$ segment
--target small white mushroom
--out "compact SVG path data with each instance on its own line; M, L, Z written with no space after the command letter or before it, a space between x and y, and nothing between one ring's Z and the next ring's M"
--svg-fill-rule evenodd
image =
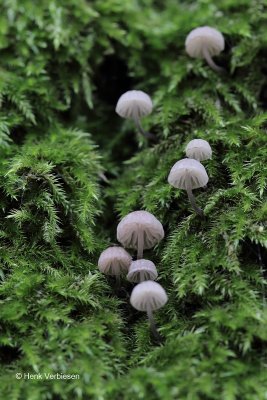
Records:
M160 284L153 281L144 281L135 286L133 290L130 298L130 302L132 306L136 309L140 311L146 312L149 320L151 329L155 337L159 339L159 335L156 328L154 319L153 315L153 311L154 311L162 307L167 303L168 299L166 292Z
M146 211L135 211L130 213L122 219L118 225L117 230L117 239L124 247L129 248L137 249L137 258L139 259L143 258L143 250L152 248L156 244L164 238L164 232L162 224L158 221L156 217L150 213Z
M186 158L188 159L183 159L175 163L171 170L169 174L168 179L169 184L177 188L182 189L187 191L188 197L191 204L193 208L199 215L204 216L203 212L201 208L197 207L195 199L192 190L198 188L202 187L206 185L209 179L206 171L203 165L199 161L192 159Z
M129 271L127 276L127 280L131 282L141 282L147 280L154 280L156 279L158 275L157 270L155 265L152 261L144 259L134 261L130 264Z
M203 161L211 158L212 154L212 150L208 142L204 140L200 139L195 139L190 141L187 145L185 150L186 152L187 157L200 161Z
M137 128L142 135L148 138L154 139L156 137L152 134L144 131L141 125L140 121L142 117L149 115L152 111L153 106L151 98L145 92L138 90L132 90L124 93L119 99L116 106L116 110L117 114L124 118L133 119L134 122Z
M132 261L132 258L128 252L123 248L118 246L114 246L108 248L102 252L99 258L98 263L99 270L103 273L109 275L115 275L116 279L118 285L120 281L120 275L127 273L130 265Z
M188 35L185 42L186 51L191 57L196 58L201 58L205 59L212 69L218 72L222 72L225 70L214 63L212 57L217 55L224 50L225 44L224 38L222 34L217 30L211 27L207 26L203 26L192 30Z

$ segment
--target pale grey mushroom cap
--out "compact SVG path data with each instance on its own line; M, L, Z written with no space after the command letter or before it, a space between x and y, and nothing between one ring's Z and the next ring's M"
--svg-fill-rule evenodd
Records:
M201 161L209 159L212 157L212 150L208 142L202 139L195 139L190 141L187 145L185 150L186 152L187 157Z
M210 56L218 55L222 51L224 50L225 44L224 38L221 32L214 28L207 26L203 26L192 30L188 35L185 42L186 51L191 57L196 58L204 58L203 52L205 48L209 52Z
M192 189L194 189L205 186L209 179L206 171L203 165L199 161L192 159L187 158L178 161L174 165L171 170L169 174L168 179L169 184L177 188L187 190L188 186Z
M130 301L131 305L136 309L140 311L146 311L150 310L153 311L158 309L162 307L167 303L168 299L166 292L160 284L150 280L142 282L135 286L131 294Z
M132 258L128 252L123 248L118 246L114 246L108 248L102 252L99 258L98 263L99 270L103 273L109 275L120 275L124 273L127 273L132 260Z
M151 114L153 106L151 98L145 92L138 90L131 90L123 94L119 99L116 106L116 110L117 114L124 118L141 118L145 116Z
M138 249L138 233L142 233L143 237L143 249L150 249L161 240L163 239L164 235L164 230L162 224L158 221L156 217L150 213L146 211L135 211L130 213L121 220L117 227L117 239L124 247L129 248Z
M154 280L156 279L158 275L157 270L155 265L152 261L144 259L134 261L130 264L129 271L127 276L127 280L131 282L138 282L148 280Z

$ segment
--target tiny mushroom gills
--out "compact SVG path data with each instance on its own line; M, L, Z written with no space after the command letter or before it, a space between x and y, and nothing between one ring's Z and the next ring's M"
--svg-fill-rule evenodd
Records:
M117 103L116 108L116 113L123 118L133 119L134 122L139 132L146 138L155 139L154 135L148 132L144 131L141 124L141 118L148 115L152 112L153 106L152 101L149 95L144 92L140 90L130 90L121 95Z
M185 42L186 51L191 57L196 58L202 58L206 60L206 61L212 69L218 72L223 72L224 69L220 67L213 61L212 57L218 54L224 50L225 44L224 38L221 32L218 31L218 30L208 26L203 26L192 30L188 35Z
M158 275L157 270L155 265L152 261L144 259L140 259L140 260L133 261L130 265L129 270L127 277L128 281L137 283L140 282L147 280L152 280L154 281L157 277Z
M118 246L114 246L108 248L102 252L99 258L98 263L99 270L103 273L109 275L115 275L118 284L120 281L120 275L127 273L130 265L132 261L132 258L128 252L123 248Z
M149 320L151 329L155 337L158 339L160 338L156 327L153 315L153 311L161 308L167 303L168 299L166 292L160 284L150 280L142 282L135 286L133 290L130 298L130 302L132 306L136 309L140 311L146 312Z
M211 158L212 156L212 150L208 142L202 139L195 139L190 141L187 145L185 150L186 152L186 156L192 159L198 160L199 161L203 161Z
M129 248L137 249L137 258L139 259L143 258L143 250L151 248L164 238L164 230L162 224L158 221L156 217L150 213L146 211L134 211L125 216L120 222L117 227L117 239L124 247Z
M168 179L169 184L176 188L182 189L187 191L188 198L195 212L201 216L204 216L202 209L197 206L192 190L198 188L202 187L206 185L209 179L206 171L203 165L199 161L192 159L187 158L179 161L174 164L169 174Z

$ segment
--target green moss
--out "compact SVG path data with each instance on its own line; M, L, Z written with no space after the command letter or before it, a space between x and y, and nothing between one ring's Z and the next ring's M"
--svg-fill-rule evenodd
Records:
M162 1L142 0L51 1L3 0L0 9L0 103L0 220L0 376L1 398L11 400L93 399L204 400L265 400L267 391L266 349L267 337L266 277L267 221L266 185L267 177L266 123L267 119L266 70L266 3L260 0L184 1L170 0ZM138 208L153 212L164 225L166 237L155 250L144 253L157 264L161 283L168 292L169 303L156 314L157 323L164 338L162 345L156 345L150 335L145 315L131 308L128 300L133 286L124 281L122 291L117 291L113 280L98 273L97 260L104 247L115 241L116 225L121 217ZM168 186L167 177L171 166L185 155L185 145L194 137L208 140L213 150L213 158L203 162L210 178L207 188L195 190L198 204L204 208L205 219L201 220L191 209L185 192ZM184 51L184 39L192 28L210 24L224 33L227 49L215 60L228 71L222 75L215 74L203 61L189 58ZM138 87L153 97L154 111L143 123L159 138L157 144L151 145L138 136L131 121L122 120L114 112L116 101L123 91ZM79 379L16 379L15 373L43 374L50 373L80 374ZM103 180L103 172L110 182Z

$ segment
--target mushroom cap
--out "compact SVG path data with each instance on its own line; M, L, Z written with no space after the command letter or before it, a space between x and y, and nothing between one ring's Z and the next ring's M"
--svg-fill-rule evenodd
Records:
M156 279L158 275L157 270L155 265L152 261L144 259L141 259L134 261L130 264L129 271L127 275L127 280L131 282L139 282L141 281L141 277L145 280L154 280Z
M132 260L132 258L128 252L123 248L118 246L114 246L108 248L102 252L99 258L98 263L99 270L103 273L109 275L119 275L128 272L128 270Z
M225 44L224 38L221 32L218 31L218 30L208 26L203 26L192 30L188 35L185 42L186 51L191 57L196 58L204 58L203 54L203 50L206 48L211 56L217 55L224 50Z
M169 184L177 188L186 190L187 188L188 182L186 182L186 178L189 174L190 179L189 184L192 190L206 185L209 179L206 171L203 165L199 161L192 159L187 158L177 161L173 166L169 174L168 179Z
M142 282L135 286L131 294L130 301L131 305L136 309L140 311L146 311L149 309L152 311L156 310L164 306L168 300L167 294L163 288L160 284L150 280Z
M144 116L149 115L152 111L153 106L151 98L145 92L138 90L132 90L124 93L119 99L116 106L116 110L117 114L124 118L140 118Z
M187 145L185 150L186 152L187 157L201 161L206 160L211 158L212 154L212 150L208 142L204 140L200 139L195 139L190 141Z
M121 220L117 227L117 239L124 247L129 248L137 249L138 245L138 232L143 234L144 247L142 248L147 249L152 248L155 244L162 240L164 236L164 232L162 224L158 221L156 217L150 213L146 211L135 211L130 213Z

